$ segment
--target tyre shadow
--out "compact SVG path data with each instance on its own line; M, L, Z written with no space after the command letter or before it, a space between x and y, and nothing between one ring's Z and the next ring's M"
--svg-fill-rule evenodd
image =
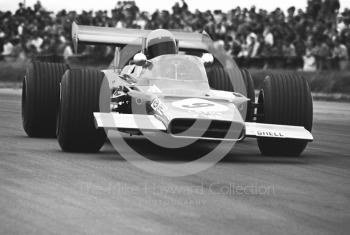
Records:
M152 161L166 162L183 163L196 160L213 151L220 143L219 141L208 141L200 140L192 144L192 145L176 149L169 149L158 146L145 138L130 138L125 138L125 139L129 146L137 153ZM238 164L242 163L281 164L307 164L307 155L303 155L299 157L275 156L271 157L261 155L255 140L244 140L244 141L236 144L231 150L219 163L233 163ZM114 149L111 143L108 141L99 154L99 159L110 160L125 161L122 155L125 150L121 148Z
M220 143L219 141L208 141L200 140L192 144L192 145L177 149L169 149L158 146L145 138L126 137L125 139L129 146L137 153L152 161L182 163L194 161L213 151ZM309 160L316 157L307 152L299 157L277 156L270 157L261 155L255 140L251 139L247 139L234 145L230 152L218 163L226 163L242 164L248 163L267 164L308 164ZM64 153L59 147L53 151L56 153L68 154L76 158L96 158L107 161L126 161L122 156L126 150L119 148L115 149L108 139L99 153ZM31 142L40 141L42 144L44 139L47 144L57 140L53 138L48 139L38 138L30 138L23 135L19 135L14 138L24 141L25 140L31 140Z

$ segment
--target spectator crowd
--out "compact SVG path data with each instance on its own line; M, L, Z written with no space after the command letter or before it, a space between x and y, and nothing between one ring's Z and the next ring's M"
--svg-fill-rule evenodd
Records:
M62 55L67 57L72 55L71 36L71 23L76 20L79 24L108 27L150 29L155 29L159 28L201 32L205 30L217 44L221 44L229 55L233 56L239 63L249 67L253 66L286 68L287 67L303 69L307 71L334 69L349 70L350 35L350 10L346 9L340 13L340 0L308 0L306 9L296 9L292 6L285 12L278 8L271 12L253 7L249 9L237 7L225 13L221 10L207 11L203 12L198 10L190 11L186 2L183 0L174 4L171 11L163 10L151 13L140 10L134 1L119 1L111 11L86 11L80 12L62 10L56 13L46 10L39 1L32 7L27 7L20 3L18 9L13 13L9 11L0 13L0 58L12 57L25 59L37 55ZM101 57L112 52L107 47L103 50L96 50L92 47L86 47L85 53L98 53Z

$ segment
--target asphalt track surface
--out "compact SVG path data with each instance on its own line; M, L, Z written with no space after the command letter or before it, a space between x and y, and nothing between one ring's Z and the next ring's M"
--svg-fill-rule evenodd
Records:
M350 103L314 102L314 128L313 132L315 139L301 157L265 157L260 155L255 140L247 140L239 144L219 163L214 167L195 175L177 178L163 177L147 173L135 167L126 161L107 143L99 154L81 154L63 153L55 139L33 139L26 137L21 124L20 101L20 91L0 90L0 234L251 234L350 234ZM130 141L135 148L160 161L178 162L187 161L191 154L168 154L154 147L150 147L141 137ZM207 146L203 144L194 148L194 152Z

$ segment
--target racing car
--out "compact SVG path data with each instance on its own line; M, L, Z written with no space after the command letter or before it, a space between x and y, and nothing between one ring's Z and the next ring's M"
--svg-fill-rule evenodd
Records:
M76 52L79 43L111 45L115 48L114 58L109 68L104 70L84 68L71 68L68 64L33 61L29 64L23 81L22 100L22 117L24 130L29 137L57 137L61 150L71 152L98 152L105 143L108 131L118 131L134 135L141 135L146 132L165 134L175 138L200 140L239 141L245 138L256 138L260 150L263 155L284 155L299 156L313 137L311 133L313 109L311 93L306 80L297 74L272 74L266 77L256 100L253 80L247 69L241 69L233 62L228 65L230 60L221 60L213 48L213 43L207 33L178 32L161 29L153 30L125 29L77 25L72 23L72 39Z

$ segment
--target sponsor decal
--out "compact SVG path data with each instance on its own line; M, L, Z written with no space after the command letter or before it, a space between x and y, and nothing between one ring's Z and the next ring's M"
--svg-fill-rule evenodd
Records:
M276 131L259 131L258 129L257 134L257 136L268 137L284 137L283 133Z
M176 101L172 103L173 106L178 108L203 114L214 114L218 112L224 112L228 110L228 107L225 106L221 104L210 101L204 99L194 98L188 98L190 99L179 100L181 101Z
M156 111L158 111L163 112L167 110L167 109L166 105L163 104L159 98L155 98L155 100L154 98L151 104L151 107Z
M158 98L153 99L151 106L155 112L155 116L161 120L165 125L167 125L166 123L170 120L166 113L166 112L168 109L166 105L162 103L160 99Z

